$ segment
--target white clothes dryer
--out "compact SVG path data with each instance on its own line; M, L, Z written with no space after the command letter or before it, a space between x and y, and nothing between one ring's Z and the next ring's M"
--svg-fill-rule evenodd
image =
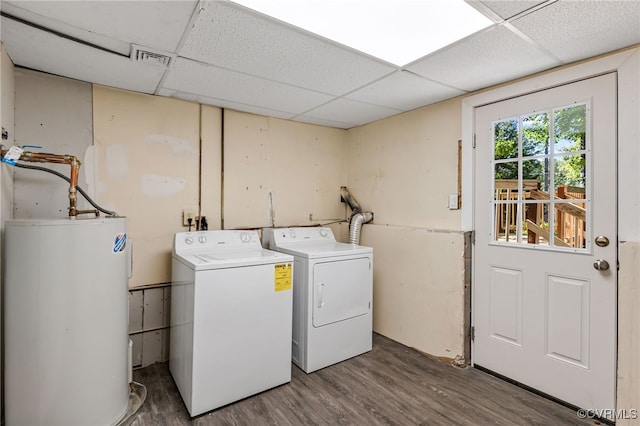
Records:
M263 243L271 249L294 256L294 276L292 361L308 374L317 370L372 350L373 248L337 242L331 229L324 227L297 227L293 228L264 228L263 233Z
M292 293L293 256L263 249L256 231L225 230L179 233L175 234L172 268L170 349L170 370L189 413L192 417L288 382L291 378Z

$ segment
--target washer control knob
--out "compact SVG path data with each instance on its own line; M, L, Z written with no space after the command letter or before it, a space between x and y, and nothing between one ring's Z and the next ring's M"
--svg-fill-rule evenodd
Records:
M296 231L293 229L292 228L289 232L291 238L295 238L296 236Z
M320 228L320 231L319 232L322 237L326 238L328 236L328 232L326 228Z
M193 238L189 236L190 237L186 237L184 241L187 245L191 245L194 241Z
M249 242L251 238L250 234L247 232L242 232L240 236L241 241L245 242Z
M200 235L198 238L199 242L203 244L205 244L207 241L207 239L205 235Z

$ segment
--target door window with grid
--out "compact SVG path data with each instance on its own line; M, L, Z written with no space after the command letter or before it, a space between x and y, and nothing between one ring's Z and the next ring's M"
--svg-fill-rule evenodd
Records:
M494 172L492 208L493 216L491 244L506 244L537 248L582 251L589 251L590 173L590 137L588 133L590 109L588 103L578 103L492 122L493 149L492 168Z

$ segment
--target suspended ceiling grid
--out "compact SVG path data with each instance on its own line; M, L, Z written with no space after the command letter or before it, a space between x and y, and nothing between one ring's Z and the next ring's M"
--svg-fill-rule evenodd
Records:
M493 25L466 38L403 66L396 66L264 15L229 1L4 1L0 2L1 20L1 39L14 63L19 66L89 82L145 93L165 96L280 118L347 129L517 78L640 43L640 1L567 0L529 1L467 1L493 21ZM150 52L145 60L135 61L129 56L136 47ZM156 59L155 54L166 54L168 65Z

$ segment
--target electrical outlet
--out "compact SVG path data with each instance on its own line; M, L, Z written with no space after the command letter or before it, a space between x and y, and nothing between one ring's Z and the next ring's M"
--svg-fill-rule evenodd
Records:
M185 209L182 214L183 220L183 226L188 227L189 225L189 221L187 220L191 219L191 224L194 228L195 230L195 213L193 210Z

